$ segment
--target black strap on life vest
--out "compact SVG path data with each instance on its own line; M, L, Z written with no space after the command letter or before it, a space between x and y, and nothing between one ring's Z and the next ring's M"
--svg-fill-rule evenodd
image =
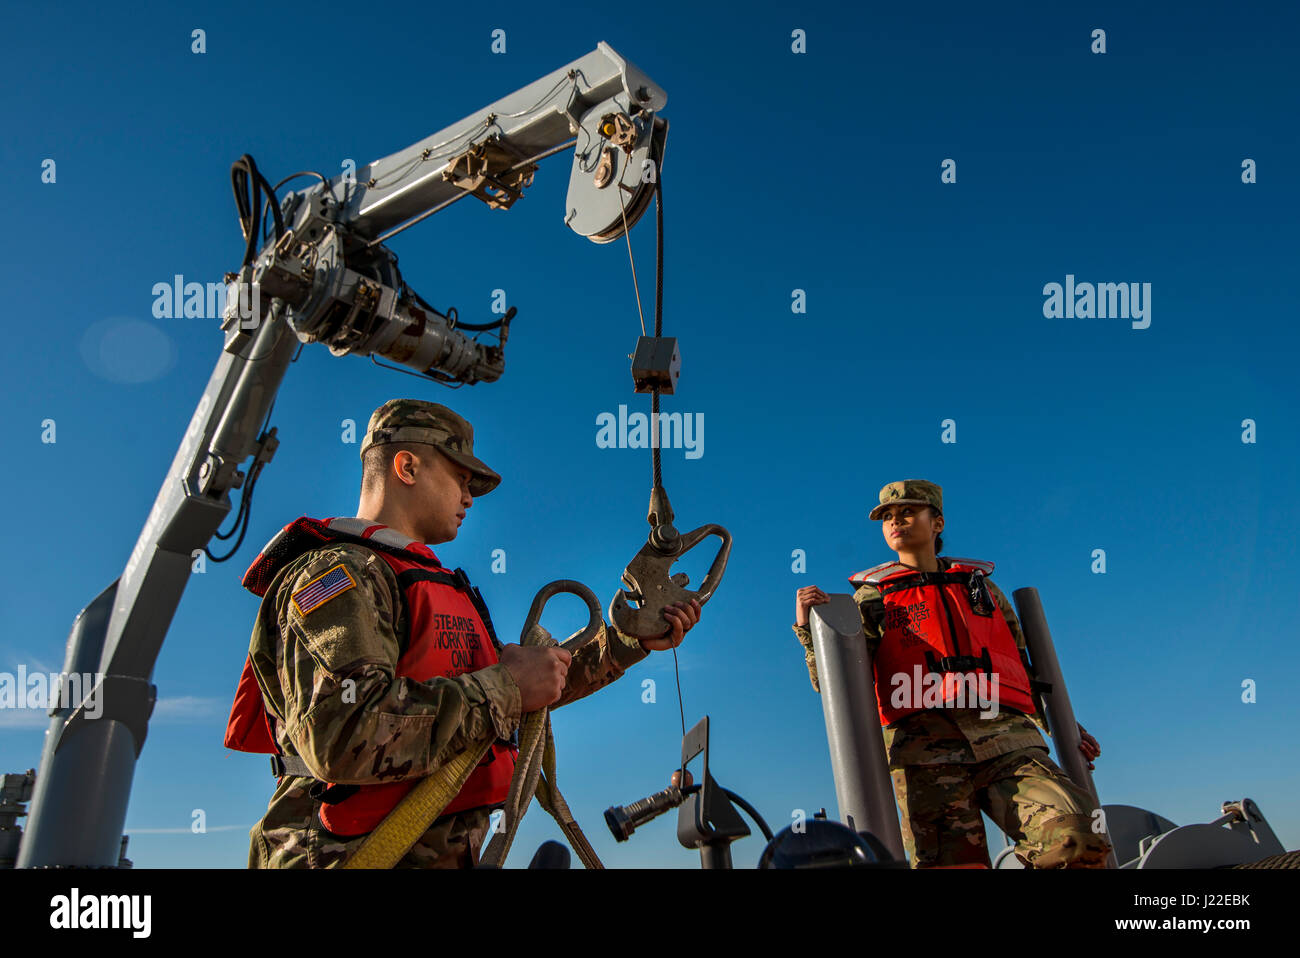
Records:
M453 587L467 596L481 617L495 648L499 653L501 645L496 635L486 604L477 588L472 585L463 569L458 568L452 573L419 568L411 568L398 573L397 578L398 584L404 593L407 586L416 581L432 581Z
M307 793L311 799L327 804L338 804L359 791L359 785L328 785L324 782L315 779L313 774L300 756L275 754L270 756L271 772L277 779L283 776L302 777L314 780Z
M480 616L499 660L502 647L496 635L486 604L477 588L471 585L467 574L462 568L458 568L452 573L421 568L409 568L397 574L400 595L405 611L405 617L409 631L411 620L409 610L406 606L406 589L410 584L420 581L431 581L450 586L463 593L471 602ZM518 748L519 742L519 729L517 726L510 739L499 739L497 743ZM489 758L482 764L488 764L496 757L489 751Z
M467 575L462 568L456 568L455 575L460 579L462 591L468 596L478 612L487 630L499 661L503 648L497 636L486 604L478 588L471 585ZM521 722L513 731L510 739L498 739L499 744L506 745L519 749Z
M981 651L981 656L956 656L936 657L932 651L927 650L925 656L928 669L930 673L967 673L982 669L987 674L992 674L993 670L989 652L986 646Z
M919 571L893 579L878 588L882 597L901 590L926 585L936 585L959 584L967 591L969 609L981 617L990 617L996 610L996 605L989 589L985 575L980 569L969 572L938 571L934 572Z
M314 777L302 759L295 755L285 755L275 754L270 756L272 772L277 778L286 775L296 777Z
M499 656L502 646L495 632L491 618L486 605L477 587L471 587L470 597L482 618ZM458 574L463 570L457 569ZM468 586L468 578L465 582Z
M412 583L418 581L433 581L444 585L448 585L459 588L459 582L454 574L443 571L438 571L422 568L409 568L397 574L397 580L399 585L403 590Z
M898 591L920 585L941 585L955 583L968 587L970 573L943 571L930 572L924 571L919 571L892 579L878 587L882 596Z
M981 650L981 656L958 656L936 657L932 651L925 652L928 671L932 673L967 673L982 669L987 674L992 674L991 660L987 647ZM1053 688L1052 683L1040 681L1033 677L1033 672L1026 650L1018 649L1026 674L1029 679L1031 693L1040 694L1050 694Z
M474 606L485 626L495 649L499 656L502 646L495 632L489 612L478 588L471 585L467 575L462 568L457 568L453 573L417 568L411 568L403 571L397 575L398 584L402 591L404 601L406 587L413 582L422 581L431 581L451 586L466 595Z

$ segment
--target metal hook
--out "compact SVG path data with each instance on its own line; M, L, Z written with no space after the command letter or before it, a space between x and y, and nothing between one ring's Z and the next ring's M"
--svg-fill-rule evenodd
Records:
M626 587L617 591L609 608L610 619L621 632L637 638L653 638L663 635L669 626L661 613L662 607L695 599L703 606L713 595L720 583L726 568L732 543L732 536L722 525L708 524L674 538L671 547L666 549L656 545L654 533L629 564L620 578ZM673 574L669 571L674 563L708 536L717 536L722 543L699 590L686 590L688 578L684 573ZM630 604L633 600L639 604L635 609Z
M546 605L551 598L558 594L566 593L575 595L583 599L589 611L589 623L581 632L558 646L572 654L597 636L604 623L599 603L594 593L585 585L575 580L562 579L553 581L542 587L534 597L521 632L521 644L523 644L530 631L539 625L539 620Z

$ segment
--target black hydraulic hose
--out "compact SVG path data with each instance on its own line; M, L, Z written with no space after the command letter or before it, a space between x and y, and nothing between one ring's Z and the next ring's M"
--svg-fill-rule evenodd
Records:
M251 505L256 483L267 462L256 460L250 467L246 484L241 493L240 505L233 525L229 532L223 534L218 531L213 533L216 539L227 540L238 531L239 535L232 549L223 556L217 558L205 544L204 551L208 558L217 563L226 561L235 555L240 548L251 523ZM262 427L259 443L265 439L275 404L273 399Z
M517 308L512 306L501 319L481 324L463 322L457 317L454 323L455 328L475 332L482 332L495 330L501 327L517 313ZM432 312L440 312L424 300L421 296L408 286L406 288L419 305Z
M236 520L236 525L225 538L234 533L235 529L239 529L239 535L230 551L222 556L216 556L205 546L204 550L211 561L218 563L226 561L233 557L239 550L249 528L251 520L251 504L257 480L266 463L258 463L250 472L247 486L241 498L240 515Z
M491 331L499 328L503 325L504 319L482 324L473 324L457 320L455 328L474 332Z
M246 266L252 262L255 256L261 225L263 193L267 197L274 217L277 240L283 236L285 231L282 214L275 197L275 191L257 168L255 161L249 154L245 154L231 166L231 177L241 229L246 239L246 248L242 265Z

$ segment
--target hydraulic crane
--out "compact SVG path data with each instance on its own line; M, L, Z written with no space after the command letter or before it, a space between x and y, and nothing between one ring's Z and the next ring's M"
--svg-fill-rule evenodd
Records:
M68 641L63 673L101 676L76 702L60 699L51 717L32 797L28 828L19 845L16 866L117 866L124 855L123 830L135 764L143 748L156 695L152 671L193 566L232 508L230 492L242 488L239 524L258 476L279 445L268 417L287 367L300 343L323 342L336 355L381 356L430 379L450 385L493 381L501 376L512 309L495 321L473 326L432 308L404 282L385 240L470 194L494 209L507 209L524 194L541 160L574 146L564 223L597 244L618 239L638 221L652 197L666 138L665 92L603 41L597 49L431 136L355 171L316 182L279 200L250 157L242 157L231 170L247 249L239 271L228 274L222 351L122 574L76 616ZM275 237L260 247L264 201L273 216ZM497 332L496 344L481 344L464 332Z

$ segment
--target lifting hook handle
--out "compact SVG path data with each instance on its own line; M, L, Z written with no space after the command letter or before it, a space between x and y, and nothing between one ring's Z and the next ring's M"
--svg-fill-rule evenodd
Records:
M653 537L643 546L623 573L622 580L626 588L616 592L609 609L610 619L621 632L639 638L655 638L663 635L670 626L661 614L662 607L695 599L703 606L712 596L720 584L726 569L732 544L731 534L722 526L712 523L678 536L671 552L657 548ZM708 536L717 536L721 543L702 585L696 590L687 590L685 574L672 575L670 571L673 563ZM637 602L637 607L632 607L631 601Z
M550 599L556 595L565 593L579 596L586 604L589 611L589 623L580 633L558 646L572 654L597 636L604 624L599 603L594 593L582 583L575 580L562 579L553 581L542 587L534 597L521 632L521 644L524 643L530 631L538 626L543 610Z

